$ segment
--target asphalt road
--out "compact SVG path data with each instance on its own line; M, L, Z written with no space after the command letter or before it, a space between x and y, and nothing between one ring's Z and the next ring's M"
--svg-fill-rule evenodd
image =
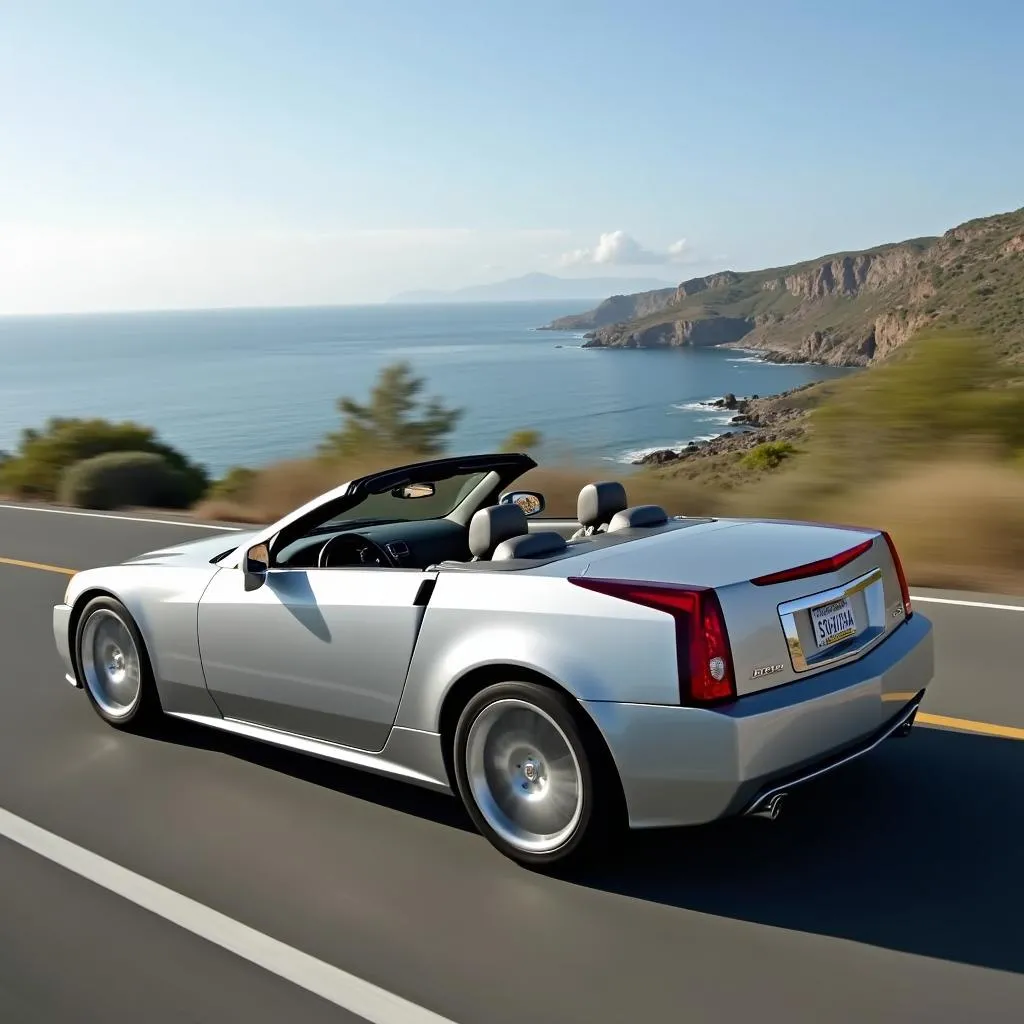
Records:
M193 901L189 915L216 911L299 952L267 955L267 970L89 880L92 861L75 871L0 837L0 1020L13 1022L315 1022L359 1019L284 977L289 956L308 955L459 1024L698 1022L1016 1021L1024 1020L1024 816L1020 813L1024 762L1024 611L917 602L936 627L938 671L914 734L792 796L779 822L741 821L699 830L634 836L620 861L591 875L559 880L519 869L490 849L451 799L206 730L173 726L157 739L127 736L105 726L64 679L51 639L50 612L67 583L60 569L81 569L205 533L191 526L0 507L0 827L7 812ZM919 597L1024 606L1022 599L916 591ZM413 1020L398 1007L379 1019Z

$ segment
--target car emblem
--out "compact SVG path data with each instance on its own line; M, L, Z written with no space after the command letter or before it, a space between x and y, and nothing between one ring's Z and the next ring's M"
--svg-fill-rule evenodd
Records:
M774 664L757 667L752 671L752 678L757 678L781 671L783 668L783 664Z

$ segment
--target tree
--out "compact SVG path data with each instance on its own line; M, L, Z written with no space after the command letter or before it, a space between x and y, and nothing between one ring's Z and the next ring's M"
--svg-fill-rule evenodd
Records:
M446 440L463 414L463 410L445 408L438 397L425 401L420 396L425 386L425 379L414 376L409 363L399 362L383 368L366 404L362 404L349 397L338 398L337 407L343 418L342 429L327 435L320 447L321 454L345 456L369 451L392 450L427 456L436 455L444 451ZM422 404L419 419L414 415Z

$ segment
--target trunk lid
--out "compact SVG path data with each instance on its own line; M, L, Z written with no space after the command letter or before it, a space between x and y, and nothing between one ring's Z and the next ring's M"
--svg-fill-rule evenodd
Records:
M769 689L861 657L876 646L906 619L900 580L885 536L878 530L789 522L721 520L663 533L593 554L586 576L710 587L716 589L728 629L738 696Z

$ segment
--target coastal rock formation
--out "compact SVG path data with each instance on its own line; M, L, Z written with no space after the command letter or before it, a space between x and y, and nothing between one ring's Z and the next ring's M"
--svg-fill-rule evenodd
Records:
M787 267L748 272L725 271L681 282L676 288L612 298L588 313L553 322L552 329L586 330L584 348L664 348L723 345L761 351L769 361L810 362L840 366L863 366L888 357L923 327L936 321L985 331L995 337L1005 357L1024 364L1024 208L1016 211L965 223L937 237L919 238L858 252L835 254Z
M722 317L711 317L698 320L678 320L633 328L629 323L612 325L587 334L583 347L652 348L713 346L737 342L754 329L754 321L748 318Z

